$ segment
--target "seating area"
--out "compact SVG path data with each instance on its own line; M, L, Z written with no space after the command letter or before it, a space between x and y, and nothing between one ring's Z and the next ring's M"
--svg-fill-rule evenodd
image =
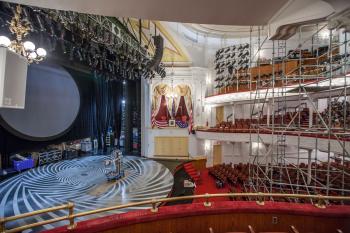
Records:
M329 124L329 106L330 108L330 115L331 117L330 122L331 120L330 125L332 125L332 127L339 128L349 128L350 126L350 102L345 100L341 101L337 100L333 100L321 114L326 124ZM318 124L322 125L322 123L319 119Z
M222 183L231 185L232 186L240 186L244 184L248 180L249 174L248 164L238 163L240 164L234 164L234 166L231 162L230 164L225 164L215 165L212 167L208 168L209 172L209 174L213 176L216 179L221 181Z
M316 112L313 112L311 119L309 108L306 107L306 103L299 106L283 109L275 111L274 118L265 114L261 116L260 113L253 115L251 119L236 119L233 121L223 121L207 129L200 129L200 131L232 133L251 133L270 134L272 130L272 123L275 129L277 128L284 129L283 135L297 135L309 137L328 138L329 136L321 119ZM336 101L332 101L331 106L331 113L332 133L330 137L331 139L350 140L348 129L350 125L350 102ZM329 108L328 107L320 113L326 124L328 125ZM274 134L282 134L278 131L275 131ZM305 131L297 132L298 128ZM312 121L310 125L310 118Z
M322 185L327 183L327 175L326 171L328 164L327 162L322 162L318 163L312 162L310 168L313 174L312 179L308 179L308 165L304 163L296 164L289 164L285 165L281 164L277 167L268 166L245 163L231 164L233 163L215 165L212 167L208 168L209 174L224 185L229 187L231 191L235 193L240 192L261 192L282 193L280 192L292 193L322 195L338 196L349 195L349 193L344 193L336 190L350 189L350 177L341 175L344 173L350 173L350 161L346 161L342 162L339 158L331 162L330 166L332 182L330 184L332 190L328 193L327 193ZM249 176L261 180L261 185L259 190L250 190L245 188L249 186ZM294 202L296 200L293 200L280 197L272 199L275 201L290 202L290 201ZM289 183L296 184L300 184L296 191L294 187L288 185ZM234 200L249 200L246 198L234 198ZM298 201L302 203L307 202L307 200L302 199ZM333 201L332 203L336 204L340 202ZM311 186L315 187L312 189L308 188Z

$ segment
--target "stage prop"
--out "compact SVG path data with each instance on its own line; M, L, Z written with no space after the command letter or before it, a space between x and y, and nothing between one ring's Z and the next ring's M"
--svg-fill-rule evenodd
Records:
M34 161L31 156L31 155L25 157L18 154L17 154L12 157L13 168L14 170L19 172L23 170L29 169L34 167Z
M105 161L105 166L107 171L106 176L108 181L113 181L118 180L124 177L125 175L122 163L123 158L122 153L120 150L113 150L110 156L109 155L110 158Z
M21 138L36 141L50 140L58 137L62 135L68 130L75 120L79 112L80 106L80 95L79 90L72 76L63 68L59 66L49 65L31 65L28 69L26 99L25 109L14 109L0 108L1 125L15 135Z
M174 87L162 83L154 87L152 101L152 114L151 118L152 122L152 127L162 128L169 127L174 127L183 128L192 127L193 118L192 113L192 98L191 89L188 85L184 84L180 84ZM175 120L175 126L173 123Z

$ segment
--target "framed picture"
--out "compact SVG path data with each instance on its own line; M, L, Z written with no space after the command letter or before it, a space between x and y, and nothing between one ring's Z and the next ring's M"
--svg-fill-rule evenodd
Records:
M175 120L169 120L169 127L175 127Z

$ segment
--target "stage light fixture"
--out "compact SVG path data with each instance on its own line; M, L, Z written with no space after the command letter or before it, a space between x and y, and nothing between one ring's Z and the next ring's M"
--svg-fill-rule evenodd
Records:
M41 48L35 49L36 47L33 42L29 41L21 42L26 37L28 33L31 29L31 24L26 20L22 20L21 17L22 9L19 4L16 9L15 13L12 19L9 23L10 24L9 28L12 34L15 34L15 40L11 41L10 39L5 36L0 36L0 46L7 48L12 51L13 51L27 59L28 63L37 62L37 63L41 61L45 58L47 54L45 49Z
M3 47L8 47L12 44L11 43L10 39L5 36L0 36L0 46Z

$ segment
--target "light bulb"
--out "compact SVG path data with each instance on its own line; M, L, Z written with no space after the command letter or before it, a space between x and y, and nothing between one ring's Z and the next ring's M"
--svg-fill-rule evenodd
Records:
M38 48L36 51L37 55L40 57L46 57L47 53L45 49L41 48Z
M0 46L5 47L6 47L10 46L11 42L10 39L5 36L0 36Z
M34 43L30 42L31 41L27 41L23 43L23 45L26 51L34 51L35 50L35 46Z
M30 59L36 59L37 58L37 54L35 52L31 52L28 57Z

